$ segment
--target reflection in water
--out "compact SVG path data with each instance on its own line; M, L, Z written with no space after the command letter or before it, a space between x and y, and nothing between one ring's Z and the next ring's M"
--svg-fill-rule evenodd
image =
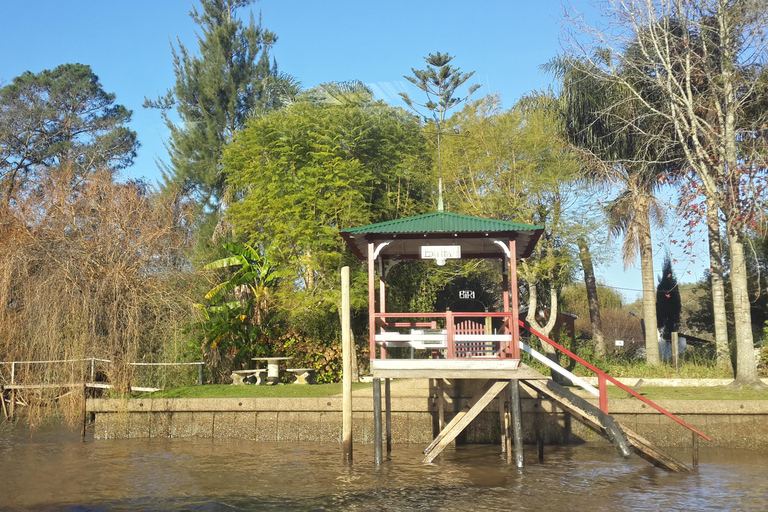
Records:
M350 467L343 464L340 445L307 443L265 443L227 439L141 439L80 442L77 434L57 429L34 431L18 429L0 434L0 509L59 510L281 510L350 510L354 511L471 509L496 511L557 509L570 510L763 510L768 508L768 481L765 477L768 454L733 450L702 450L699 474L677 475L656 469L637 457L621 459L610 444L547 448L543 465L536 462L535 447L526 453L528 464L521 472L503 462L498 447L473 445L446 452L432 465L421 464L421 445L395 445L391 459L375 468L371 445L355 445L355 464Z

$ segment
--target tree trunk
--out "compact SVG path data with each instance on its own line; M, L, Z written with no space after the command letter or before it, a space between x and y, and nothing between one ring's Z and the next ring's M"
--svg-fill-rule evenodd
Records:
M607 350L605 343L602 325L593 264L587 243L585 239L579 238L578 242L579 254L584 274L585 285L587 294L590 318L592 329L593 338L595 343L595 350L598 355L603 356L606 354Z
M730 387L741 388L746 386L758 389L767 387L758 377L754 348L753 335L751 327L751 314L747 282L748 278L743 243L740 239L737 229L729 225L727 229L730 247L731 265L730 269L736 342L736 370L735 379Z
M710 263L711 271L712 296L717 365L733 371L728 340L725 299L720 228L717 207L714 201L707 197L707 217Z
M649 197L641 197L638 202L636 214L638 218L639 227L638 232L638 239L640 247L640 257L643 293L643 316L645 328L645 338L646 360L649 365L658 365L660 362L658 336L658 327L656 313L656 300L655 279L653 267L653 257L649 210Z

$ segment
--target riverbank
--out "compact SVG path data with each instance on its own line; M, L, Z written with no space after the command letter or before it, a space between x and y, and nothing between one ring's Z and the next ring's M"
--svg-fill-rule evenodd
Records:
M338 396L302 398L145 398L126 400L94 399L88 401L88 409L94 420L94 439L106 439L160 437L178 438L189 437L238 438L262 441L295 441L340 442L342 418L341 414L342 398ZM713 438L712 447L756 449L768 451L768 432L764 427L768 418L768 400L659 400L658 404ZM395 444L413 443L428 444L436 436L438 403L437 396L429 381L408 381L392 382L392 439ZM604 442L602 438L570 417L550 401L529 395L522 398L524 441L531 444L541 437L545 444L567 445L588 442ZM609 411L618 421L658 446L688 448L691 444L691 433L638 400L611 398ZM370 387L353 392L353 433L356 443L371 443L373 431L373 405ZM500 439L497 407L495 401L470 426L462 436L465 443L498 443ZM454 382L447 390L444 404L447 420L472 397L472 382Z

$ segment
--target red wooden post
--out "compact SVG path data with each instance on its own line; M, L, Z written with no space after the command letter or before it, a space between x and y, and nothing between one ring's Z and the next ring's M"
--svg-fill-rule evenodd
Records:
M378 259L379 277L379 313L386 313L386 307L385 305L386 301L385 297L386 291L385 279L384 270L383 264L381 258ZM381 359L386 359L386 348L383 344L380 349ZM385 331L385 327L381 327L381 332Z
M448 355L448 359L454 359L456 356L456 350L454 336L454 323L453 312L450 310L446 310L446 324Z
M511 345L511 357L514 359L520 359L520 332L518 323L519 321L518 284L516 258L516 241L512 240L509 243L510 258L509 259L509 278L511 318L509 320L512 338Z
M607 414L609 413L608 410L607 381L604 373L598 373L598 380L599 402L599 406L600 410Z
M376 349L375 336L376 332L375 313L375 293L374 266L375 262L373 257L374 253L374 243L370 242L368 244L368 285L369 315L369 339L370 359L376 359Z

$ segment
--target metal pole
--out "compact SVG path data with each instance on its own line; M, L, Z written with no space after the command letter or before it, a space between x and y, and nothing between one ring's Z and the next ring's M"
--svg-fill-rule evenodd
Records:
M377 378L373 378L374 424L374 437L373 441L374 445L374 464L379 465L383 462L382 447L382 420L381 387L381 379Z
M515 453L515 463L516 467L520 468L524 467L524 453L522 427L522 416L519 383L518 379L511 379L509 384L510 406L512 414L512 430L514 439ZM543 454L539 457L543 458ZM507 446L510 446L508 441Z
M350 270L348 266L344 266L341 271L341 286L342 290L341 309L342 348L343 358L343 369L342 373L343 381L343 399L342 403L343 423L342 435L344 460L351 463L353 456L352 404L352 341L350 323Z

